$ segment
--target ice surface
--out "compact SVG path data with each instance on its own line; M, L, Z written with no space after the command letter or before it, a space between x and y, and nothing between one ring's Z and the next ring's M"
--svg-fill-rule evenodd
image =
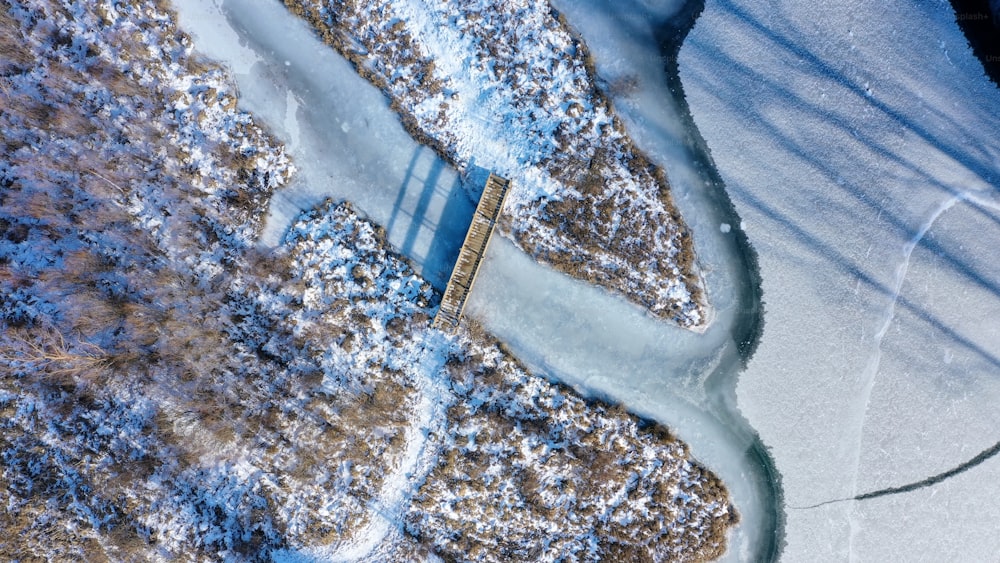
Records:
M739 382L738 404L772 452L785 489L787 521L786 561L990 559L1000 550L996 529L999 460L993 459L928 487L866 500L817 504L917 482L960 465L998 442L1000 422L1000 273L994 256L1000 242L998 191L1000 96L969 51L947 4L849 2L833 5L788 1L776 6L747 1L711 0L680 53L681 79L694 115L759 254L767 316L761 345Z
M718 320L704 336L649 318L638 307L586 284L555 273L531 261L504 238L492 241L466 312L507 342L517 355L538 373L547 374L579 389L623 403L631 410L667 424L691 447L692 454L724 479L743 520L731 537L730 560L747 560L756 552L770 530L760 524L769 520L770 499L755 458L748 454L756 438L734 419L724 393L733 381L715 381L719 373L734 373L739 363L735 344Z
M296 215L328 198L351 201L386 229L390 243L413 260L418 272L435 286L443 289L475 207L456 172L406 133L384 96L356 73L347 61L316 38L306 24L285 10L281 2L175 0L182 28L194 37L197 50L229 67L240 89L240 106L254 114L285 142L299 172L297 181L274 196L261 244L276 245Z

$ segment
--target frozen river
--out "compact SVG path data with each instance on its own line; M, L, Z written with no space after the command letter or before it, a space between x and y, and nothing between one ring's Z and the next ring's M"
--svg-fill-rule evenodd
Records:
M647 317L637 306L533 263L505 239L494 240L477 282L480 292L473 294L466 311L509 344L516 354L536 370L588 393L623 402L630 410L670 425L690 447L694 455L723 478L743 519L731 538L730 560L770 558L780 541L779 488L769 459L754 432L735 408L735 385L746 354L754 348L760 327L760 307L755 265L736 216L703 150L683 104L675 103L676 78L663 60L673 48L665 41L686 18L680 2L651 11L643 5L588 0L583 2L555 2L592 47L599 72L609 85L628 84L628 88L609 88L632 136L668 173L678 205L692 230L716 320L703 335L682 330ZM277 2L176 0L183 28L194 36L197 50L229 66L240 89L241 103L285 142L299 171L296 183L275 196L261 244L276 245L293 216L329 197L349 200L386 229L390 243L410 257L422 275L442 289L471 218L479 178L464 178L407 135L381 93L355 74L347 62L321 43Z

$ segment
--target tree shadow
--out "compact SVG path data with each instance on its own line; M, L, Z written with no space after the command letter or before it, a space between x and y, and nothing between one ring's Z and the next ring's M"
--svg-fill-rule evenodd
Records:
M762 175L743 183L738 166L730 169L736 179L726 186L743 211L761 223L760 230L781 243L771 253L788 250L830 274L812 276L816 284L833 284L837 278L854 280L878 298L860 307L870 310L892 304L890 321L906 316L906 334L891 334L878 344L881 350L907 365L906 378L922 377L941 390L954 380L968 387L1000 374L1000 348L984 339L982 326L953 320L960 317L906 287L910 256L918 249L925 250L920 266L938 267L953 286L941 285L928 293L971 291L988 311L1000 307L1000 277L991 257L982 255L990 240L1000 243L998 148L982 140L982 120L963 117L996 113L963 86L942 80L927 81L927 63L915 56L904 62L903 77L875 77L870 69L830 63L837 60L803 46L816 44L772 10L763 21L731 0L717 0L715 19L725 22L724 33L756 45L753 54L720 48L711 38L686 42L685 51L694 54L684 72L685 86L701 90L711 111L728 112L730 126L751 128L760 147L774 147L774 157L792 162L754 163L758 170L774 170L773 182L801 182L801 190L769 190L757 183ZM1000 445L992 445L973 458L923 480L857 495L851 499L864 500L928 487L974 467L1000 453ZM979 230L961 229L935 236L936 216L928 217L928 207L957 199L970 215L984 219ZM931 356L913 346L955 347L977 362L975 371L954 365L947 368L932 363ZM886 250L878 260L852 250L868 236L882 236L870 242ZM975 236L978 255L964 250L960 242ZM787 68L751 59L756 54L787 64ZM886 190L878 179L891 177L898 189ZM828 228L828 224L857 226L851 233ZM918 151L903 150L900 139L918 143ZM807 129L810 123L820 124L825 132L820 137ZM830 89L827 102L808 87ZM938 17L929 6L918 6L929 19ZM784 174L783 169L808 170L809 175ZM914 100L922 100L923 115L913 111ZM769 157L769 151L751 152L752 158ZM903 280L893 280L893 273L902 272ZM906 244L916 243L904 256ZM749 90L747 97L732 93ZM862 224L870 216L875 225Z
M688 46L726 71L716 74L693 66L684 72L688 85L695 83L705 91L731 92L748 84L755 84L754 100L779 100L782 113L765 104L753 104L730 95L717 95L714 100L750 121L756 131L762 132L761 143L771 143L783 153L801 161L828 185L833 186L849 199L841 200L811 192L803 185L803 200L813 196L817 214L806 221L780 209L794 207L787 202L772 202L738 184L729 186L730 192L741 202L770 220L786 236L808 249L810 253L888 298L896 298L896 289L878 278L895 264L864 262L848 255L812 226L824 216L857 217L857 203L888 224L901 240L910 240L919 234L922 218L906 211L905 202L888 200L903 194L886 194L880 186L869 184L864 175L851 173L830 162L807 134L798 138L783 120L792 114L804 123L813 119L836 129L839 135L857 145L860 150L877 157L880 166L890 165L909 179L942 192L941 197L967 196L967 190L939 178L940 171L925 162L917 162L900 153L881 129L860 126L832 104L827 107L807 98L789 82L782 82L758 72L708 43L698 42ZM728 0L719 1L729 21L737 22L728 32L760 37L762 43L793 60L810 72L829 78L841 94L875 113L866 123L876 119L890 122L898 131L912 134L962 168L966 175L991 189L983 195L993 199L998 191L996 167L987 151L973 151L967 146L957 146L952 140L967 132L967 126L940 114L957 133L948 134L917 121L869 92L865 87L802 46L803 38L781 35L772 21L767 25ZM917 243L936 255L968 283L1000 299L1000 281L971 260L970 255L925 235ZM963 332L963 328L950 326L922 305L900 294L896 303L994 367L1000 368L1000 357ZM998 212L972 201L966 203L991 222L1000 227ZM867 163L859 161L858 168L864 168Z

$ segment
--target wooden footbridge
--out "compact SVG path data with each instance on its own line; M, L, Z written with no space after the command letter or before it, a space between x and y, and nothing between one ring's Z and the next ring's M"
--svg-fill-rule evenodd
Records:
M509 187L509 180L490 174L455 265L443 296L439 310L434 319L434 327L439 328L450 328L457 325L461 316L477 275L479 267L486 252Z

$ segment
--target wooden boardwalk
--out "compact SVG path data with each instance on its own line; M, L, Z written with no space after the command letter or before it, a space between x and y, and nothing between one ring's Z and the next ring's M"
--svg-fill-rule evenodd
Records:
M490 174L481 198L473 215L472 221L443 296L439 310L435 317L433 325L437 328L449 328L457 325L463 312L466 301L471 291L477 275L479 267L485 254L503 205L509 186L509 181L501 177Z

